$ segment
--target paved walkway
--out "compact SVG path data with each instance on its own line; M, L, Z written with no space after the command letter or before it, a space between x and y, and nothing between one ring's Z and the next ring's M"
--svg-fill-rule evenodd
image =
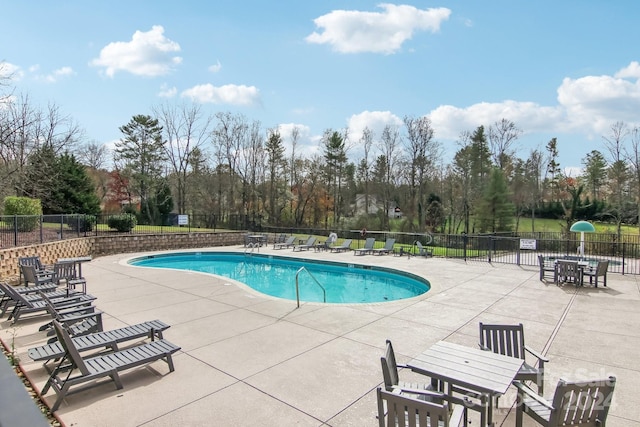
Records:
M105 328L109 329L157 318L173 326L164 335L183 349L175 357L176 372L170 373L163 361L122 375L124 390L116 390L112 382L69 396L57 414L67 426L336 426L377 426L375 392L382 379L380 360L387 337L393 341L400 364L441 340L477 347L478 322L524 323L528 345L549 355L545 389L551 394L559 377L579 379L617 375L618 381L608 427L640 427L640 369L637 360L640 347L640 290L637 276L609 275L609 288L559 286L538 281L538 269L443 259L321 253L263 249L261 253L373 264L410 271L431 280L432 290L423 296L403 301L377 304L345 305L304 304L297 310L295 301L280 300L262 295L229 280L198 273L132 267L125 264L131 254L96 258L82 267L90 292L97 297L97 307L105 313ZM39 389L47 379L41 364L29 361L26 349L42 343L47 337L36 329L45 318L26 318L13 327L3 320L0 324L2 339L14 343L23 366ZM496 417L499 425L514 426L513 413L508 412L514 396L501 397ZM210 250L245 250L236 246ZM50 391L46 397L51 403L55 393ZM405 370L400 376L413 375ZM474 417L471 425L480 425Z

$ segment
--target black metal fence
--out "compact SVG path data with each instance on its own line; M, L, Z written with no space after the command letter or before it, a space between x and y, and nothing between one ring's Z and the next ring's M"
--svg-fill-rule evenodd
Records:
M169 217L166 225L138 225L130 231L122 232L108 227L110 216L58 215L37 216L0 216L0 248L31 245L71 238L105 235L164 234L205 231L209 232L221 229L244 230L266 234L270 242L285 234L326 236L333 231L341 238L352 238L355 246L362 246L366 237L375 237L378 246L382 246L387 238L393 238L408 251L415 251L415 242L419 241L437 256L463 259L467 261L513 264L527 266L538 266L538 254L550 257L566 257L577 256L581 243L579 233L527 232L484 235L462 235L394 232L366 230L329 230L325 228L306 228L262 226L262 217L255 215L234 215L223 217L212 215L174 215ZM585 258L592 260L610 260L609 271L625 274L640 274L640 235L585 234L584 247Z

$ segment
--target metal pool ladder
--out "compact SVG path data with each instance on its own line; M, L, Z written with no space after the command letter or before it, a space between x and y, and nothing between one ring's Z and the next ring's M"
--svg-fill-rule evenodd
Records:
M323 302L326 303L326 291L325 289L315 277L303 266L296 272L295 282L296 290L297 308L301 307L300 306L299 289L299 275L302 271L306 271L309 275L322 290L323 292Z
M258 251L256 252L259 252L259 243L255 242L250 242L252 243L248 243L248 244L244 251L245 255L250 251L252 254L254 251L254 249Z

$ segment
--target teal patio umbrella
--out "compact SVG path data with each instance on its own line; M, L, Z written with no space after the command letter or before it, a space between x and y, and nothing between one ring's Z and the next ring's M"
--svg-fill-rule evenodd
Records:
M595 228L590 222L584 221L576 221L570 228L570 232L580 232L581 236L580 251L580 256L584 258L584 232L591 232L589 233L595 232Z

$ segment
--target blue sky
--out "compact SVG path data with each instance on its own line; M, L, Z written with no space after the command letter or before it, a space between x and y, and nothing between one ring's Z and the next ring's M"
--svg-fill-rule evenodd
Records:
M301 144L308 154L318 149L318 139L326 129L350 129L351 157L357 160L359 132L367 125L378 138L384 124L401 124L403 116L429 116L449 162L461 133L505 118L511 120L524 132L517 143L518 156L526 158L531 148L543 148L552 137L558 138L561 167L577 167L592 148L605 152L603 139L617 120L633 126L640 125L639 1L460 1L380 3L368 1L248 1L182 2L170 1L97 1L1 1L0 61L4 61L4 72L12 71L17 93L28 94L31 101L45 107L51 101L86 130L86 139L111 144L122 136L118 129L137 114L151 114L152 106L200 102L205 113L232 112L260 121L264 130L279 126L285 139L294 125L301 129Z

